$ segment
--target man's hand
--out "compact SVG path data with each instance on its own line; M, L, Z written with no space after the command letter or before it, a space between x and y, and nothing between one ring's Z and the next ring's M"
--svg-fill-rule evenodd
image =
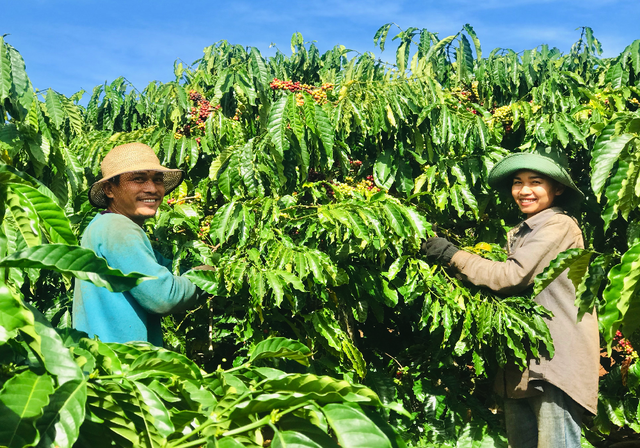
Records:
M459 249L445 238L439 237L433 237L423 241L421 248L421 252L426 255L427 259L443 264L448 264L453 256Z

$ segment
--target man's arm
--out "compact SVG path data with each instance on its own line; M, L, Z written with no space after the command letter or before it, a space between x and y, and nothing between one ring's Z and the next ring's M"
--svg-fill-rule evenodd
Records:
M117 215L112 220L117 221L117 225L105 226L100 248L100 252L107 260L110 266L121 270L125 273L136 271L157 279L143 281L129 292L141 306L149 312L157 314L166 314L183 310L192 305L196 297L196 287L186 278L173 275L171 271L159 263L148 239L143 230L127 217Z

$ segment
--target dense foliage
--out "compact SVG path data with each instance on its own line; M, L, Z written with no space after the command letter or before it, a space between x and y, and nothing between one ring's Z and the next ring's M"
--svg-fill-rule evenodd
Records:
M0 301L1 413L11 424L0 432L0 443L9 446L71 446L77 438L124 446L334 446L352 447L391 446L505 446L497 397L492 394L492 372L510 360L523 366L528 355L554 349L543 318L548 313L527 297L502 298L462 284L445 270L420 258L420 240L437 231L463 248L500 260L506 231L520 220L513 202L488 190L485 177L495 162L508 153L556 146L566 153L574 179L588 198L576 214L584 231L587 250L563 253L537 282L536 289L569 267L582 312L598 311L606 357L598 415L585 426L586 443L605 447L627 430L640 431L638 393L640 374L632 345L638 325L640 165L640 39L632 43L617 58L601 59L600 43L586 27L567 55L545 45L518 53L500 48L485 56L473 28L466 24L459 34L442 39L426 29L399 30L395 65L386 64L369 53L354 55L340 45L323 54L296 33L292 36L291 55L262 56L258 49L218 42L191 66L175 64L175 82L152 83L140 92L122 78L95 88L86 108L78 105L84 91L67 98L51 89L34 93L19 52L0 39L0 208L0 272L4 285ZM124 275L76 244L95 212L87 201L87 187L99 177L99 161L113 146L136 140L154 147L164 165L185 169L188 180L167 199L147 228L154 247L173 259L175 272L200 264L215 265L215 271L192 271L186 274L210 296L192 312L165 318L166 350L132 344L104 344L70 331L71 278L80 277L115 290L126 290L146 279L135 273ZM384 51L392 23L377 31L374 42Z

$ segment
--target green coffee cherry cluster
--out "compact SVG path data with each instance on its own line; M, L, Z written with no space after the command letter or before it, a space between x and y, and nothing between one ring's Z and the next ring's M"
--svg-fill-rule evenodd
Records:
M491 121L495 124L495 123L499 122L503 124L505 131L510 132L512 129L514 115L510 104L502 107L497 107L493 113L493 117Z

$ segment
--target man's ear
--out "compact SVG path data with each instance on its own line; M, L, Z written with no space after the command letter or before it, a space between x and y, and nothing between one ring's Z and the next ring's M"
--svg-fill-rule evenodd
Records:
M108 181L103 183L102 187L105 194L108 198L113 199L114 197L113 189L113 185Z

